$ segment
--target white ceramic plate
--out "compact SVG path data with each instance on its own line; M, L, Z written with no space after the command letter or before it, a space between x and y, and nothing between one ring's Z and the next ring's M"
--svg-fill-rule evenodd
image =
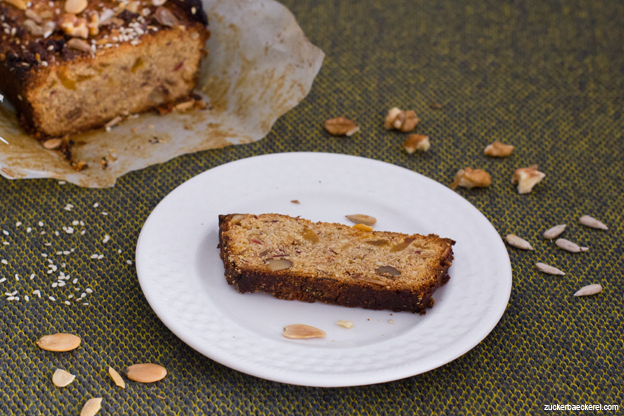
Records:
M254 376L285 383L312 386L351 386L385 382L423 373L456 359L477 345L495 326L504 312L511 291L511 268L506 248L496 230L475 207L447 187L412 171L379 161L344 155L313 153L285 153L248 158L213 168L184 183L168 195L152 212L141 231L137 246L136 263L140 284L150 305L167 327L192 348L223 365ZM376 229L421 234L435 233L455 240L453 264L450 269L451 281L434 293L435 306L424 315L348 308L324 304L279 300L265 294L240 294L226 283L218 248L218 215L230 213L268 213L272 212L320 221L349 223L344 215L362 213L377 217ZM322 339L292 340L281 336L283 326L296 323L308 324L327 331L327 337ZM355 325L351 330L337 325L337 320L351 320Z

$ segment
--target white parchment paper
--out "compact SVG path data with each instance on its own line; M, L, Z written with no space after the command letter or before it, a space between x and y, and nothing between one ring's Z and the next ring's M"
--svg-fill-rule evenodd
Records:
M81 171L75 171L59 152L47 150L37 141L24 133L20 128L13 108L7 102L0 104L0 134L9 144L0 141L0 174L9 179L52 178L62 179L83 187L113 187L116 179L128 172L166 161L183 154L256 141L266 136L277 119L300 102L308 93L323 61L324 53L309 42L289 10L274 0L203 0L212 36L206 45L211 54L204 60L197 91L209 105L208 110L192 110L185 113L175 112L162 116L150 112L125 121L108 132L102 129L72 136L75 145L72 152L74 159L86 162L90 167ZM104 169L99 165L104 156L109 160L108 167Z

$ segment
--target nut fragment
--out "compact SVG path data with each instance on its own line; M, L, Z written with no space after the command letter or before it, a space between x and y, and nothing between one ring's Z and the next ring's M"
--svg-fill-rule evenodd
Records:
M152 0L152 4L155 6L161 6L166 3L167 0Z
M337 325L339 325L349 329L354 327L354 323L351 321L343 320L339 320L338 322L337 320Z
M556 226L555 226L544 232L543 236L547 239L551 239L555 238L561 234L565 230L566 226L566 224L561 224Z
M552 266L547 265L543 263L538 262L537 264L536 262L536 267L541 271L548 274L557 275L564 275L566 274L562 271Z
M108 367L108 372L114 382L117 386L125 389L125 383L123 379L119 373L111 367Z
M296 339L322 338L326 336L326 332L314 327L308 325L300 324L294 324L285 326L282 335L287 338Z
M23 0L1 0L7 3L12 5L21 10L26 10L27 8L27 2Z
M65 387L70 384L74 380L76 376L71 374L64 370L60 369L56 369L52 377L52 381L55 386L60 387Z
M32 20L38 24L42 24L43 22L43 18L36 12L32 9L28 9L25 11L25 15L27 18Z
M495 141L489 145L485 148L484 153L486 156L497 157L505 157L510 156L515 146L510 145L506 145L497 141Z
M516 169L512 178L512 183L518 185L518 193L523 194L530 193L535 185L541 181L546 175L543 173L538 171L538 165L533 165L527 168Z
M355 224L352 228L367 232L369 232L373 231L373 228L370 226L364 224L358 223L359 224Z
M28 19L24 21L23 25L26 30L31 34L34 36L42 36L46 33L45 29L38 24L33 20Z
M582 288L575 293L574 296L587 296L596 294L601 292L603 287L599 284L591 284Z
M159 381L163 379L167 374L167 370L163 367L159 365L155 364L147 363L137 364L129 366L126 370L126 374L128 378L134 381L145 383L151 383Z
M390 109L387 115L384 123L384 127L388 130L396 129L405 132L409 132L414 130L419 122L420 121L417 117L416 113L413 110L403 111L396 107Z
M587 247L581 247L574 243L568 240L560 238L555 241L555 244L559 247L565 250L576 253L589 250Z
M515 235L510 234L505 237L506 242L510 245L517 248L525 250L534 250L528 241L525 240Z
M346 215L346 219L347 218L351 221L357 224L363 224L368 226L372 226L377 222L376 218L368 215L362 214L354 214L352 215Z
M64 9L66 13L74 14L78 14L85 10L88 5L88 1L86 0L66 0Z
M340 136L346 135L347 136L351 136L359 131L359 127L352 121L344 117L339 117L325 121L324 126L325 130L329 132L331 135Z
M270 270L275 271L285 270L291 268L293 264L290 260L284 259L270 259L266 261L266 263L269 267Z
M384 275L388 274L392 276L398 276L401 274L399 270L391 266L381 266L376 269L376 273L381 274L379 275Z
M586 215L584 215L579 219L580 223L586 226L593 228L605 230L608 230L608 228L605 224L594 218L590 216Z
M428 136L417 134L409 135L403 144L403 148L410 154L412 154L416 151L428 151L430 148L430 140Z
M164 7L158 7L155 12L154 16L159 23L165 26L173 27L179 25L179 21L172 12L168 9Z
M81 342L80 338L72 334L62 333L56 333L58 334L44 336L36 342L41 349L49 351L62 352L70 351L75 349L79 346Z
M453 183L449 186L454 190L459 186L464 187L470 189L476 187L488 187L492 183L491 175L483 170L479 169L472 169L468 167L464 169L460 169L456 174Z
M101 406L102 398L91 398L86 402L81 411L80 416L93 416L98 413L98 412L101 408Z
M373 284L384 287L389 286L389 283L384 280L380 278L376 278L365 276L357 275L355 275L351 277L357 280L360 280Z
M62 144L62 140L60 139L48 139L50 140L46 140L43 144L44 148L48 149L49 150L55 150L59 148Z
M93 53L94 53L90 45L84 40L76 38L72 38L67 42L67 46L75 50L92 54Z
M74 37L79 37L87 39L89 34L89 29L87 26L87 21L83 18L78 18L72 14L64 14L60 19L60 26L63 31L67 34Z

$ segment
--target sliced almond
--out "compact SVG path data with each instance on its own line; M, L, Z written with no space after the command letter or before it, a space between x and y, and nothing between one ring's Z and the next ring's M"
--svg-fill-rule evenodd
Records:
M363 224L369 226L373 226L377 222L376 218L368 215L362 214L354 214L352 215L346 215L346 219L347 218L351 221L356 224Z
M167 370L163 367L159 365L155 364L147 363L139 364L132 365L127 368L126 373L127 377L132 380L143 383L153 383L162 380L167 374Z
M542 263L538 262L537 264L536 262L536 267L541 271L548 274L555 275L564 275L566 274L562 271L552 266Z
M65 12L76 15L80 13L85 10L88 5L88 1L86 0L66 0L65 5Z
M314 327L308 325L300 324L294 324L285 326L282 335L287 338L296 339L322 338L326 336L326 332Z
M125 389L125 383L123 379L119 373L111 367L108 367L108 372L114 382L117 386Z
M559 247L570 252L576 253L589 250L589 248L585 247L581 247L575 243L572 242L568 240L560 238L555 241L555 244Z
M43 144L44 148L48 149L49 150L55 150L61 147L62 141L63 140L56 138L58 139L52 139L46 140Z
M608 228L605 224L594 218L590 216L586 215L584 215L579 219L580 223L586 226L593 228L605 230L608 230Z
M101 406L102 398L91 398L86 402L81 411L80 416L93 416L98 413L101 408Z
M338 322L337 320L337 325L342 326L349 329L354 327L354 323L351 321L343 320L339 320Z
M591 284L582 288L575 293L574 296L587 296L596 294L601 292L603 288L600 284Z
M79 346L81 342L80 338L72 334L62 333L56 333L58 334L44 336L36 342L41 349L49 351L62 352L70 351L75 349Z
M52 377L52 381L55 386L60 387L65 387L75 380L75 376L64 370L60 369L56 369Z
M547 239L553 239L562 234L566 227L566 224L561 224L556 226L555 226L544 232L543 236Z
M525 250L534 250L528 241L525 240L515 235L510 234L505 237L506 242L510 245L517 248Z
M266 261L266 263L269 267L270 270L275 271L285 270L291 268L293 264L290 260L284 259L270 259Z

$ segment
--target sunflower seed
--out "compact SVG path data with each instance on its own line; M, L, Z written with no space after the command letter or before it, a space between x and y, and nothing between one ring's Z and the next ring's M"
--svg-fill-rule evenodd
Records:
M80 338L74 335L65 333L56 333L58 334L44 336L36 342L41 349L49 351L62 352L70 351L75 349L79 346L81 342Z
M93 416L98 413L98 412L101 408L101 406L102 398L91 398L86 402L81 411L80 416Z
M596 294L601 292L603 287L599 284L591 284L582 288L575 293L574 296L587 296Z
M109 374L114 382L117 386L125 389L125 383L124 381L118 372L111 367L109 367L108 370Z
M585 247L581 247L574 243L568 240L559 238L555 242L555 244L559 247L565 250L576 253L589 250L589 248Z
M562 233L563 233L566 227L566 224L562 224L551 228L549 230L545 231L543 235L545 239L553 239L560 235Z
M314 327L302 324L292 324L285 327L282 335L287 338L296 339L321 338L326 337L326 332Z
M65 387L75 380L75 376L64 370L60 369L56 369L52 377L52 381L55 386L60 387Z
M608 230L608 227L603 223L592 217L586 215L584 216L583 216L579 219L580 223L589 227L598 229L607 230Z
M547 265L543 263L538 262L537 264L536 262L536 267L541 271L548 274L557 275L565 275L565 273L558 269L552 266Z
M132 380L143 383L151 383L159 381L163 379L167 374L167 370L163 367L159 365L155 364L147 363L142 364L138 364L132 365L127 368L126 373L127 377Z
M505 237L506 242L510 245L517 248L525 250L534 250L528 241L525 240L515 235L510 234Z

